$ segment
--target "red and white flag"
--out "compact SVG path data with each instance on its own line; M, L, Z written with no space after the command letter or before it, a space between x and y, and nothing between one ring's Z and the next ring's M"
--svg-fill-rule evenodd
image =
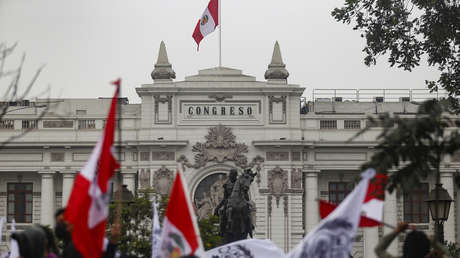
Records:
M198 257L206 257L205 255L196 221L196 217L189 198L187 188L182 173L178 170L174 183L171 190L168 203L165 214L160 242L160 247L161 257L180 257L190 255L194 255Z
M383 208L384 202L385 188L387 181L387 174L377 174L374 178L369 185L364 202L362 208L362 214L360 222L359 227L369 227L380 226L383 219ZM320 215L322 219L328 216L337 206L337 205L320 199L319 203Z
M288 254L288 258L302 258L306 257L311 258L331 257L338 258L348 258L351 252L354 237L355 237L359 223L363 204L370 180L376 175L374 169L369 169L361 174L361 181L354 189L340 204L331 214L321 221L317 227L310 231L297 247Z
M113 149L116 109L119 90L120 79L112 83L118 86L113 97L104 132L97 142L87 162L81 171L76 177L64 216L73 226L72 240L76 248L83 257L101 257L103 252L103 241L105 233L106 221L108 214L108 205L110 198L109 184L111 178L115 171L119 166L112 153Z
M210 1L202 16L199 20L196 26L192 36L198 45L197 48L199 51L199 45L202 39L207 35L213 32L215 29L219 24L219 19L218 4L219 4L218 0L210 0Z

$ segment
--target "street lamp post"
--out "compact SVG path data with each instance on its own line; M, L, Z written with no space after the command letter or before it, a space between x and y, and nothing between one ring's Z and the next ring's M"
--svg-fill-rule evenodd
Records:
M426 201L428 204L431 215L435 223L435 229L437 241L444 244L444 238L443 223L448 219L451 202L453 201L446 189L442 187L442 184L438 182L435 187L430 193Z

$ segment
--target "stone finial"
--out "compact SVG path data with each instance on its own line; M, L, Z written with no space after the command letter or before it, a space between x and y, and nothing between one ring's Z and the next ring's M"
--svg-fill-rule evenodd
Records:
M161 42L157 61L154 67L154 69L151 73L151 76L153 80L171 80L176 78L176 76L171 64L169 62L166 50L165 44L162 40Z
M278 42L277 40L274 47L271 63L268 65L268 69L265 73L265 78L269 81L282 81L286 83L289 75L289 73L286 68L285 70L286 65L283 63L280 48Z

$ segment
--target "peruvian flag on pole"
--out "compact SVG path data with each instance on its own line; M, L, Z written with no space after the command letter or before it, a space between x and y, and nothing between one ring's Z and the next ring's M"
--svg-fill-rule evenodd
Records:
M194 255L198 257L205 257L205 255L196 221L196 217L189 198L187 188L182 173L178 169L170 194L163 223L163 227L160 242L160 257L180 257L190 255Z
M376 174L373 180L369 184L362 208L362 214L360 221L359 227L371 227L378 226L382 225L383 217L383 208L384 202L385 188L387 181L387 175L383 174ZM320 199L319 203L320 211L320 215L322 219L326 218L332 211L334 211L337 205Z
M219 4L219 0L210 0L210 1L202 16L199 20L196 26L192 36L198 45L197 48L199 51L199 45L202 39L207 35L213 32L215 29L219 24L219 10L218 6Z
M101 257L103 252L103 243L108 213L108 205L110 197L109 185L110 179L119 165L113 155L113 148L116 110L120 83L120 78L116 81L112 83L117 86L111 105L104 131L93 150L89 159L81 171L76 177L64 216L73 226L72 240L76 248L83 257Z

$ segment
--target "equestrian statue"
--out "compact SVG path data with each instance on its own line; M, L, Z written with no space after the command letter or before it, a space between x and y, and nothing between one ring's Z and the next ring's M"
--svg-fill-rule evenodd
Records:
M223 243L228 243L244 239L246 239L248 235L252 238L253 237L252 233L254 228L254 223L252 219L251 213L254 209L249 198L249 188L254 179L256 173L253 173L251 169L246 169L243 174L237 177L237 170L231 168L228 181L224 185L224 197L223 199L216 208L214 213L219 216L220 228L220 234L223 238Z

